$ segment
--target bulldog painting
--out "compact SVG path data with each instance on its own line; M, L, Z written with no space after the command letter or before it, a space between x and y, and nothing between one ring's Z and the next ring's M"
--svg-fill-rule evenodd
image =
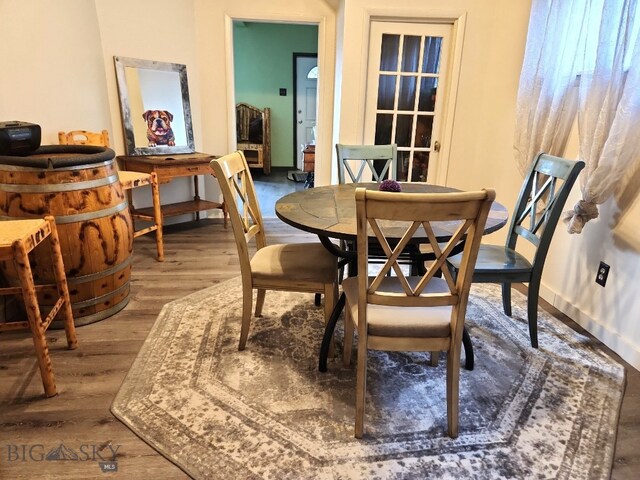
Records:
M172 129L171 128L171 122L173 119L173 114L166 110L148 110L143 113L143 117L147 124L147 129L148 147L154 147L160 145L175 146L175 137Z

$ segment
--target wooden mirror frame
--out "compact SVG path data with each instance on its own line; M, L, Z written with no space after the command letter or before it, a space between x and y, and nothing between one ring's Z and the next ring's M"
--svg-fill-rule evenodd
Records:
M189 99L188 84L186 65L114 56L116 75L120 104L120 108L125 140L125 150L127 155L164 155L176 153L191 153L195 152L191 112ZM183 110L183 114L186 143L173 146L161 145L140 147L141 138L136 139L131 108L129 86L127 85L125 67L131 67L148 70L178 73ZM175 111L174 116L180 113Z

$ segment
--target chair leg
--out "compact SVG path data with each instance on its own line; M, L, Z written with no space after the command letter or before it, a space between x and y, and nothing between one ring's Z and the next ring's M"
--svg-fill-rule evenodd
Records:
M452 438L458 438L459 390L460 356L460 348L454 346L447 354L447 375L446 380L447 400L447 409L448 435Z
M324 293L325 299L324 308L325 326L328 324L338 298L338 287L336 282L329 284L325 284Z
M64 300L64 304L61 311L63 319L68 348L73 349L77 348L77 340L72 310L66 277L62 260L62 256L59 239L55 222L54 217L48 215L45 219L49 222L51 231L49 238L49 244L50 252L54 274L56 281L58 293Z
M512 317L511 300L511 283L502 283L502 292L503 308L505 315Z
M531 344L533 348L538 348L537 318L538 301L539 297L540 282L540 278L530 280L528 288L528 296L527 303L529 331Z
M54 375L51 364L48 347L44 331L42 325L42 321L33 279L32 272L27 252L23 241L18 241L13 244L13 249L14 261L21 288L29 325L31 332L42 381L46 397L51 397L57 394Z
M325 330L331 318L338 296L337 283L325 284L324 294L325 298L324 307ZM332 336L329 347L328 355L333 356L334 354L335 342Z
M462 343L464 348L465 354L465 368L471 372L474 368L474 354L472 342L471 338L466 327L464 327L463 330Z
M156 231L156 238L158 261L164 261L163 225L163 220L158 182L156 172L151 172L152 180L151 184L153 205L154 219L157 226Z
M355 438L362 438L364 431L364 417L365 411L366 389L367 359L367 349L366 338L358 338L358 345L357 371L356 386L356 401L355 424Z
M315 293L314 300L315 307L316 306L320 306L322 302L321 299L321 294L319 293Z
M431 351L430 354L430 365L433 367L437 367L438 365L439 357L439 353L441 352L435 351Z
M258 317L262 315L262 310L264 303L265 299L266 291L265 289L257 289L257 294L255 312L255 316Z
M354 329L354 324L350 314L350 310L348 308L345 310L344 323L343 360L343 364L346 368L350 365L351 361L353 341Z
M240 340L238 350L245 350L246 343L248 336L251 319L253 294L251 287L247 288L243 286L243 299L242 320Z

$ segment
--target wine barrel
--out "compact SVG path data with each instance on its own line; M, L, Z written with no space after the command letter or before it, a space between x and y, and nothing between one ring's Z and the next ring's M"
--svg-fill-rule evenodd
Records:
M49 214L55 216L76 327L108 318L126 306L129 300L133 228L127 200L119 183L113 149L93 146L65 146L52 145L41 147L29 156L0 156L0 218L5 219L40 218ZM54 277L47 249L36 249L32 265L35 282L50 282ZM4 262L0 267L9 283L17 283L17 276L10 262ZM53 304L54 294L40 292L38 301L44 309ZM54 321L52 328L63 328L62 322Z

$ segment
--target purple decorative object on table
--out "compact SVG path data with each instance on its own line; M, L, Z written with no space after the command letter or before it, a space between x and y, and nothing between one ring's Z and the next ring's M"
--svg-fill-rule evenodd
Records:
M383 181L382 181L379 186L379 190L381 191L396 192L401 192L402 190L400 183L394 180L388 179Z

